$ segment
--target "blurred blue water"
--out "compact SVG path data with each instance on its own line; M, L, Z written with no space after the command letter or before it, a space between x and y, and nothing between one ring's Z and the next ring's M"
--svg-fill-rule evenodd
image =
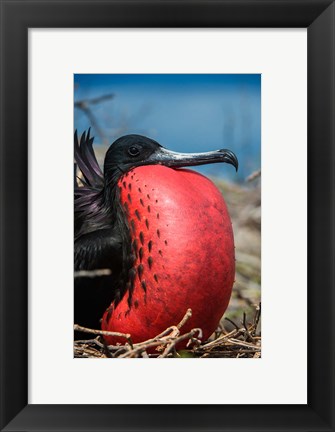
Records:
M98 128L92 128L96 144L101 144L104 139L110 144L119 136L131 133L146 135L156 140L164 146L176 151L187 152L197 152L220 148L229 148L237 154L240 166L238 176L234 172L233 167L223 164L218 164L199 167L200 172L221 177L227 177L235 181L241 181L253 171L260 168L261 148L261 74L157 74L153 75L143 74L112 74L108 75L94 74L75 74L74 79L74 101L91 99L113 93L113 98L94 104L89 104L89 108L96 119ZM92 125L92 121L82 109L74 108L74 126L80 133ZM99 128L103 133L99 134Z

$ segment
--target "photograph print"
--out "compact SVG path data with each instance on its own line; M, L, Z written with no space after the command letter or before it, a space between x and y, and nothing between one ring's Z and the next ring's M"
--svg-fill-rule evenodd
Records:
M75 74L74 82L74 358L253 358L261 358L261 74Z

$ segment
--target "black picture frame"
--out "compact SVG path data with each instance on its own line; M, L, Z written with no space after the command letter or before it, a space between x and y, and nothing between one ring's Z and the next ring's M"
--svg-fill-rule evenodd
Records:
M170 1L130 1L92 0L72 1L0 0L1 10L1 262L1 431L89 431L128 431L145 430L174 431L264 430L289 431L334 431L334 426L334 228L334 111L335 9L333 0L262 0ZM308 405L61 405L28 405L28 344L27 340L28 232L27 226L28 206L28 67L28 28L46 28L147 27L275 27L279 28L298 27L308 28Z

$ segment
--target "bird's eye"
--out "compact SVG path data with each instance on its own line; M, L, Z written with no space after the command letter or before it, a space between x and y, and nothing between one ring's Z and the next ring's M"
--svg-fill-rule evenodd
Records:
M130 156L138 156L140 152L139 148L135 146L132 146L128 148L128 152Z

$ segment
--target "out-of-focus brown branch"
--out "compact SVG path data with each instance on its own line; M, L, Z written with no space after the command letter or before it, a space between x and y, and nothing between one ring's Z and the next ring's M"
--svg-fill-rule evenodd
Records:
M74 102L74 107L83 111L88 118L92 127L94 128L104 144L107 145L108 143L108 139L106 135L100 126L98 121L93 112L90 106L103 102L110 99L114 98L114 94L107 94L99 97L88 99L79 100Z
M74 278L85 277L89 278L93 278L103 276L108 276L112 274L112 270L108 269L100 269L96 270L79 270L74 272Z
M257 170L253 172L246 178L246 182L250 182L260 177L261 175L261 170Z
M112 274L112 271L109 269L99 269L97 270L85 270L75 271L74 274L74 278L84 277L91 278L99 277L103 276L107 276Z

